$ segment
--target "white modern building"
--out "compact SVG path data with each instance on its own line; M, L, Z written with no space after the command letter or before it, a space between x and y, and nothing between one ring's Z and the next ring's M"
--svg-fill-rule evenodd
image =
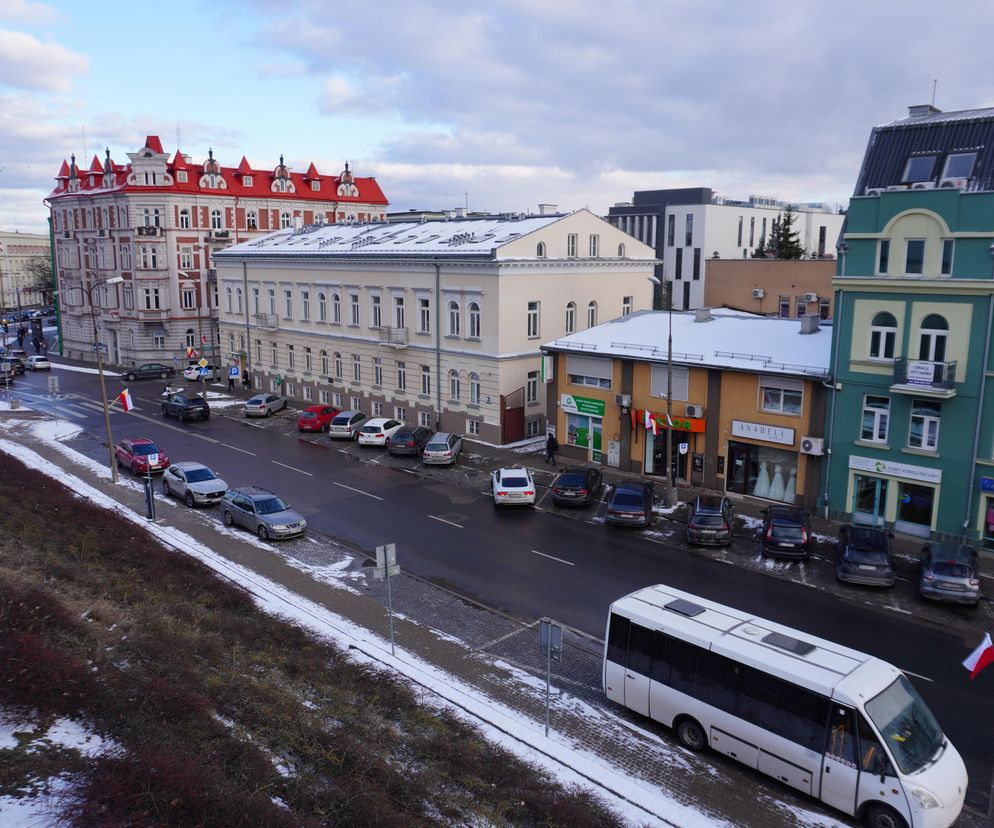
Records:
M254 389L278 391L302 402L324 403L474 436L487 442L505 444L545 431L547 395L540 385L553 379L543 367L540 348L544 342L650 306L653 251L585 209L568 215L513 216L460 220L336 226L300 225L217 253L221 344L226 360L246 373Z

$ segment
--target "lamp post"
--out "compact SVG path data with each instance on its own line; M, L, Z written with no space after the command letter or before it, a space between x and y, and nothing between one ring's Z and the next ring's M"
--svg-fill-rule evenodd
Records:
M104 419L112 480L114 484L118 483L119 479L111 428L110 415L106 389L101 348L101 344L99 340L96 316L93 300L93 291L95 287L124 282L123 276L114 276L106 279L95 281L85 287L81 282L81 288L86 295L89 306L93 332Z
M666 506L671 507L676 505L677 501L672 450L672 329L672 283L666 281L665 286L656 276L648 276L648 280L658 286L665 287L667 298L668 330L667 353L667 380L666 405L667 421L666 444L667 479Z

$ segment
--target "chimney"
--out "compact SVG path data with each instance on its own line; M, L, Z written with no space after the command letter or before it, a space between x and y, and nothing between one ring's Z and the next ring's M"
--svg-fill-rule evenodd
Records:
M466 211L465 207L457 207L453 209L453 217L458 219L462 219L466 218Z
M936 114L941 114L941 110L931 104L921 104L917 105L912 105L908 107L908 117L912 118L923 117Z
M820 317L815 314L806 314L800 318L800 334L805 335L813 334L819 332L820 328Z
M704 308L699 308L695 310L695 323L707 322L712 320L711 309L706 307Z
M540 216L551 215L555 215L558 211L558 205L554 204L544 204L540 203L538 206Z

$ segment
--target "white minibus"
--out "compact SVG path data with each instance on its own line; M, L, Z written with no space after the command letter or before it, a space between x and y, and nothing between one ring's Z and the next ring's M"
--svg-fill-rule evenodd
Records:
M877 828L945 828L955 821L963 806L968 779L964 763L911 683L900 670L874 657L663 585L639 590L612 603L607 627L603 673L604 692L611 700L674 729L679 742L694 751L710 747Z

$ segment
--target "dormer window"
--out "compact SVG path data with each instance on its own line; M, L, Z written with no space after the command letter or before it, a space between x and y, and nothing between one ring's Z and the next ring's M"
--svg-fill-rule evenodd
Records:
M249 187L253 186L253 179L251 175L243 176L242 182L244 187Z
M311 190L315 192L320 191L320 181L314 180L310 182Z
M953 153L948 155L945 162L942 178L968 178L972 175L977 155L976 151L966 153Z
M902 181L904 183L914 183L932 180L936 161L938 156L934 154L929 155L913 156L908 159Z
M177 181L180 183L187 183L188 179L186 170L177 170Z

